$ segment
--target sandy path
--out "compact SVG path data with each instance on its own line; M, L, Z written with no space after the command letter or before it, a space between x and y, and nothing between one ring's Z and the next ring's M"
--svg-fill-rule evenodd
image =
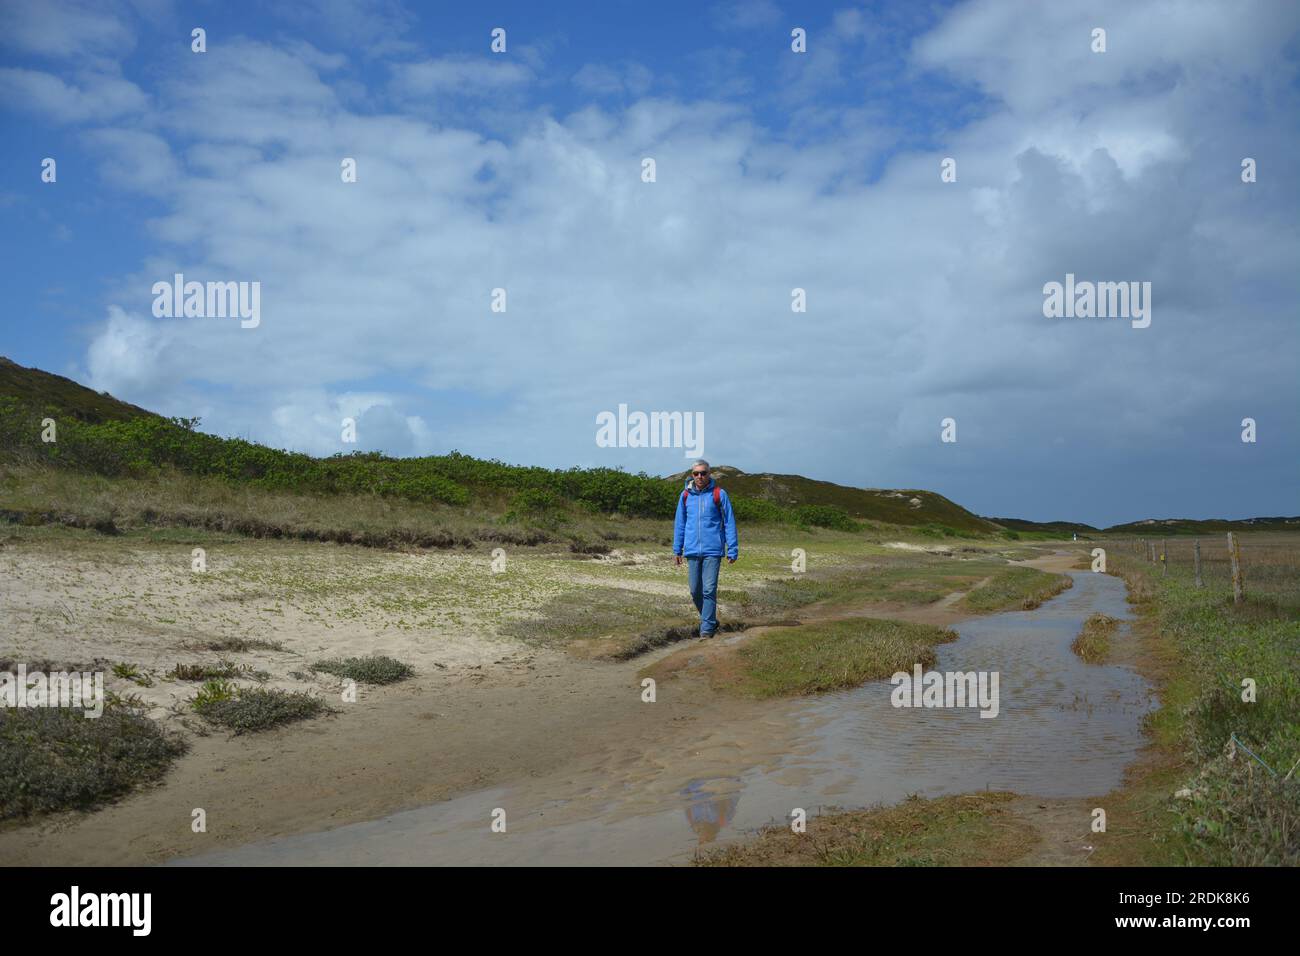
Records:
M161 784L91 813L61 814L30 826L0 825L0 859L15 865L130 865L151 863L374 818L503 784L569 773L596 788L614 766L639 785L697 775L702 759L716 775L774 760L794 746L796 721L785 719L801 702L746 702L713 695L691 681L661 692L654 706L642 702L638 671L658 658L713 650L700 641L621 664L577 660L566 654L484 637L481 622L471 614L461 628L443 626L435 643L424 629L331 627L291 603L254 621L232 608L210 628L214 635L247 633L253 623L286 644L285 655L385 651L417 664L418 678L391 687L364 691L354 705L335 700L338 715L254 736L199 735ZM7 635L5 652L49 659L133 659L153 652L160 667L194 634L176 571L149 555L108 567L73 557L6 553L8 576L0 607L18 626ZM924 608L873 606L849 614L947 625L970 615L956 609L963 591ZM144 596L167 607L165 621L120 616ZM1054 555L1028 563L1050 571L1070 566L1074 555ZM272 651L255 660L280 674L288 664ZM800 620L829 619L838 612L812 607L799 614ZM207 833L191 832L192 810L206 811ZM168 685L155 692L160 713L177 689ZM365 560L395 560L407 571L405 556L364 556ZM199 608L213 596L202 591L191 596ZM456 571L438 564L439 575Z
M772 709L680 690L643 704L636 672L645 660L623 664L593 662L496 636L503 615L531 612L557 589L541 568L522 560L512 564L513 582L493 577L477 556L411 555L315 545L243 544L211 549L207 576L191 574L188 547L126 548L94 542L86 546L7 544L0 552L0 667L6 659L97 671L126 660L154 673L154 686L145 687L108 675L109 690L138 694L164 726L185 730L192 746L159 784L90 813L63 813L30 825L0 824L0 859L10 864L135 865L369 819L505 783L536 778L586 763L597 786L601 769L654 753L640 777L687 762L723 739L735 763L778 754L791 745ZM272 675L264 686L314 690L339 710L335 715L241 738L208 731L184 706L197 685L160 678L177 662L210 661L223 655L195 647L203 641L238 637L274 640L282 647L228 655ZM385 688L361 687L355 704L342 702L336 679L303 672L313 659L383 652L415 665L417 677ZM207 833L191 832L192 810L206 811Z
M653 706L642 702L634 665L591 664L541 653L526 672L513 677L498 672L478 683L438 676L407 681L331 717L239 739L216 735L198 739L160 785L90 814L63 814L34 828L10 826L0 831L0 858L15 865L134 865L226 848L251 841L377 818L401 809L432 804L453 796L588 763L600 767L655 753L652 770L668 770L690 759L707 738L726 738L739 763L749 765L784 752L789 744L771 708L688 693L662 694ZM198 807L207 811L208 833L191 833L191 812Z

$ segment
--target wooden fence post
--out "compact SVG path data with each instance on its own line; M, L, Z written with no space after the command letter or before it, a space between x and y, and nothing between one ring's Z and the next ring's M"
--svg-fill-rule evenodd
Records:
M1195 578L1195 586L1199 588L1203 586L1201 570L1201 557L1199 539L1194 540L1194 556Z
M1168 556L1167 539L1162 539L1161 546L1160 560L1162 568L1162 576L1167 576L1168 564Z
M1239 541L1233 533L1229 531L1228 536L1234 604L1239 605L1245 602L1244 583L1240 560L1240 552Z

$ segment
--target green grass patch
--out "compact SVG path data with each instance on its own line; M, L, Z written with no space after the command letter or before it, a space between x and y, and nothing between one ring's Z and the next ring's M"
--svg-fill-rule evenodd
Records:
M921 606L936 602L956 590L960 590L998 571L1001 566L984 561L957 562L949 558L918 558L891 556L888 563L849 566L826 572L791 575L766 581L747 592L738 602L747 614L763 616L821 603L836 607L860 606L866 604L899 604L907 606Z
M1090 616L1084 623L1080 633L1071 644L1071 650L1087 663L1097 664L1104 663L1109 655L1112 637L1119 624L1119 620L1099 612Z
M1149 635L1171 662L1161 688L1162 708L1151 717L1150 726L1161 759L1170 769L1120 795L1132 806L1135 824L1125 829L1122 849L1100 843L1099 851L1143 864L1210 866L1297 866L1300 859L1300 771L1284 779L1300 756L1300 578L1294 573L1300 542L1295 536L1264 533L1242 537L1247 601L1234 606L1228 576L1219 564L1226 549L1214 541L1203 542L1203 588L1194 585L1189 542L1170 561L1167 576L1143 559L1115 547L1110 571L1124 576L1140 614L1138 633ZM1246 680L1254 683L1254 701L1247 692Z
M1001 569L988 582L970 591L963 599L962 603L965 608L978 613L988 613L1015 609L1030 610L1038 607L1045 601L1071 587L1073 583L1068 575L1054 574L1031 568L1017 567Z
M910 671L916 662L928 667L937 660L932 646L957 639L953 630L912 623L863 618L782 628L758 635L738 649L735 669L723 667L714 670L714 683L744 695L762 698L805 695L856 687L869 680L885 678L900 670Z
M1039 838L1033 826L1016 816L1009 806L1016 795L1002 792L983 792L928 800L914 795L896 806L848 812L832 812L808 819L806 833L794 834L788 825L768 827L754 840L697 856L696 866L1000 866L1010 864L1030 851Z

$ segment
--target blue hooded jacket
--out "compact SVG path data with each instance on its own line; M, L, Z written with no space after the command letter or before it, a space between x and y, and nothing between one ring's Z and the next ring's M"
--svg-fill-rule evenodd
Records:
M734 514L726 491L720 488L719 504L715 506L713 499L714 480L710 479L709 485L702 491L697 491L692 480L687 482L685 499L679 496L676 514L673 550L675 555L685 555L691 557L725 555L734 561L738 556L738 538Z

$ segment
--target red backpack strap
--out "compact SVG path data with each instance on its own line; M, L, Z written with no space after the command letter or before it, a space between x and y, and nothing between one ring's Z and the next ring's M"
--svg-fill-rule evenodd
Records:
M721 492L721 488L715 484L712 492L713 502L720 512L721 509L720 500ZM681 496L683 504L685 504L687 500L689 491L688 489L684 489Z

